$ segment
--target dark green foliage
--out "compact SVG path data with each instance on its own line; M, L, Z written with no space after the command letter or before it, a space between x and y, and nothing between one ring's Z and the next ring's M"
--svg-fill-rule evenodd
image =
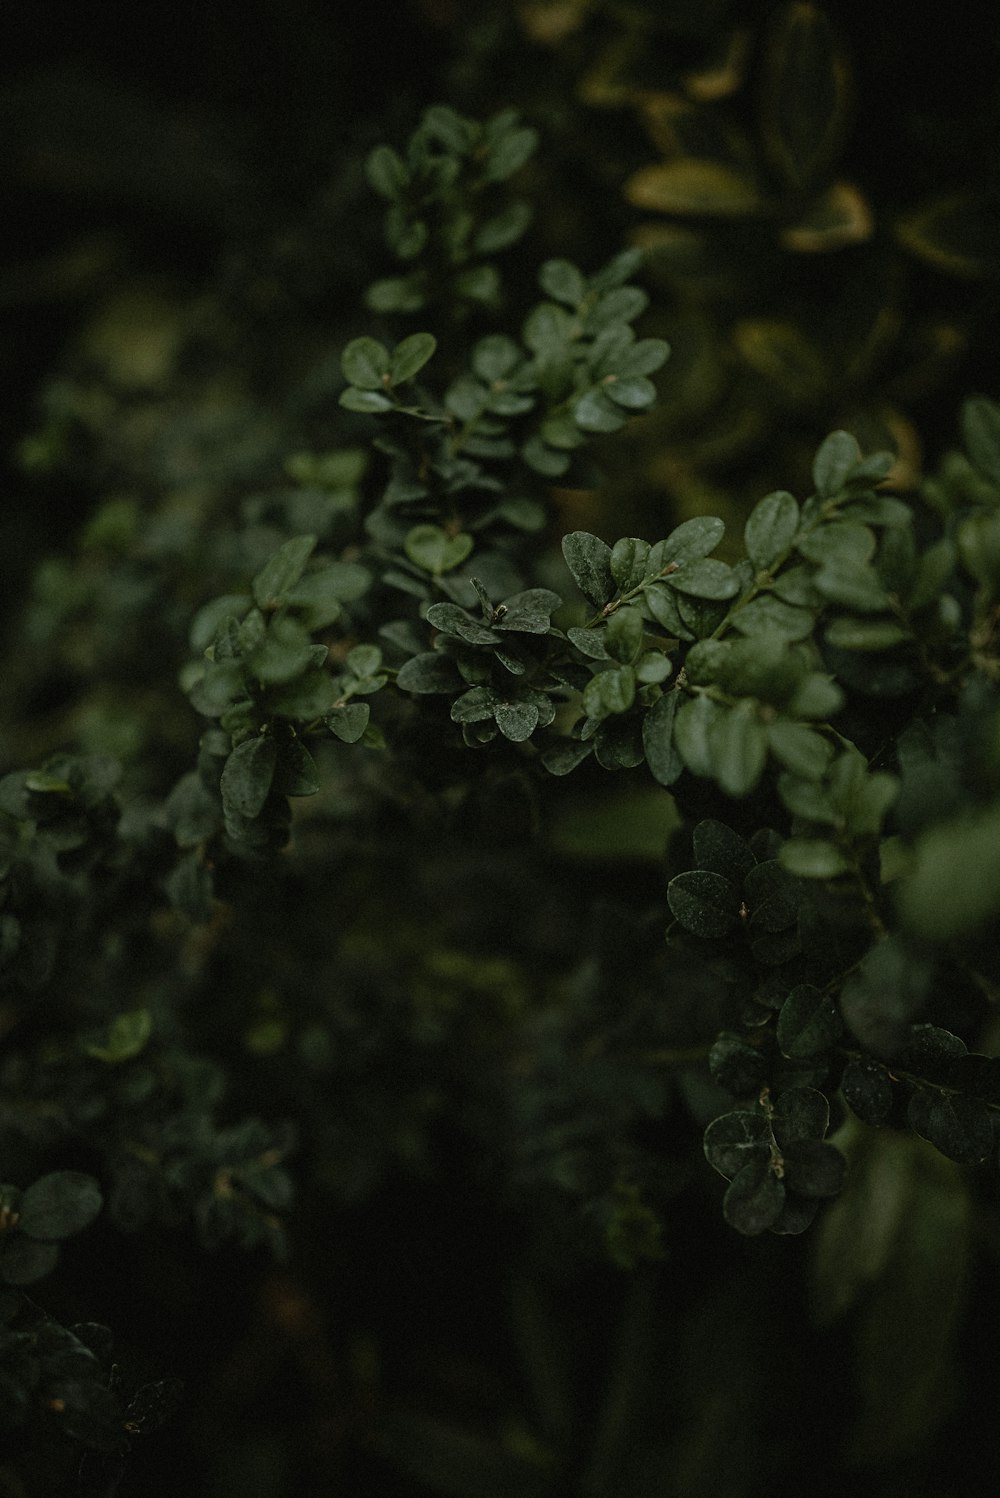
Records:
M801 1271L821 1326L856 1312L859 1465L877 1461L880 1390L945 1356L974 1212L990 1227L1000 1090L994 1026L1000 905L1000 407L979 394L961 409L965 454L948 453L922 488L900 482L895 457L840 427L737 517L655 511L644 539L634 516L587 500L661 393L678 388L655 304L656 255L605 244L595 271L528 239L538 131L511 107L479 120L434 104L402 145L377 145L365 158L393 271L354 295L311 374L294 373L271 460L217 483L140 464L142 502L109 489L76 546L40 568L25 622L14 627L9 697L27 724L0 784L1 1281L0 1422L17 1447L0 1477L19 1498L39 1450L57 1437L61 1457L38 1491L115 1491L134 1437L167 1415L177 1389L156 1375L127 1387L103 1326L61 1326L30 1301L128 1238L151 1278L194 1251L258 1250L269 1308L251 1362L271 1337L334 1411L342 1379L363 1461L441 1494L730 1492L712 1465L718 1435L661 1439L652 1326L657 1273L702 1275L709 1304L715 1260L740 1266L731 1315L763 1360L770 1307L753 1277L779 1265L780 1300ZM846 67L832 23L812 3L776 9L760 54L759 156L677 153L669 173L631 177L630 198L713 223L751 219L793 259L849 230L858 206L832 172L847 133ZM485 1304L482 1326L508 1326L523 1365L500 1418L465 1418L480 1394L466 1368L436 1409L401 1357L380 1382L370 1344L430 1290L411 1291L408 1228L371 1224L388 1201L442 1189L427 1212L435 1264L459 1241L526 1245L509 1315ZM567 1338L619 1297L606 1390L577 1409ZM757 373L809 369L796 322L739 317L728 334ZM338 1296L347 1370L327 1370L304 1281ZM782 1384L740 1361L733 1375L750 1430L781 1406ZM359 1262L395 1265L412 1304L353 1306ZM553 1310L545 1290L583 1264L632 1286ZM48 722L33 703L87 682L100 708ZM918 1357L904 1345L914 1303L935 1294L943 1321ZM655 20L699 50L716 21L678 4ZM740 1246L727 1229L748 1237L810 1235L812 1260L781 1244ZM886 1373L870 1305L880 1306L901 1347ZM937 1386L905 1387L914 1425L932 1420ZM768 404L751 384L727 408L740 451L739 411ZM619 21L597 5L580 53ZM708 96L669 127L682 134L712 112ZM693 1339L715 1348L708 1311L695 1311Z

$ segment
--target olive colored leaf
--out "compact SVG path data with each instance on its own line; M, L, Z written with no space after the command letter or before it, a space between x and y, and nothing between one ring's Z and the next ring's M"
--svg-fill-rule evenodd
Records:
M396 151L388 145L382 144L372 150L366 160L365 166L366 174L371 185L381 196L391 201L399 198L405 189L409 180L409 172L402 159Z
M673 915L682 926L693 935L707 939L716 939L727 935L738 927L741 899L739 889L728 879L719 874L705 870L690 870L675 876L668 885L668 904Z
M341 356L341 366L342 372L349 385L368 391L382 391L391 377L392 362L388 349L378 341L368 336L353 339L345 348Z
M966 449L974 466L988 482L1000 486L1000 407L993 401L982 395L971 397L964 402L961 414L962 431Z
M753 181L721 161L691 157L679 157L641 168L628 179L625 186L626 200L636 207L661 213L727 218L740 218L755 215L762 206L759 194Z
M844 854L832 843L822 839L802 837L793 837L783 843L779 856L782 866L796 876L809 879L825 879L834 877L846 871L851 866Z
M734 797L744 796L754 789L763 773L767 756L767 732L757 716L754 703L742 700L734 708L722 710L709 730L709 751L714 777L723 791Z
M501 134L492 142L485 161L484 176L490 182L504 181L521 169L535 152L539 139L538 131L529 126L519 126Z
M473 240L473 248L478 254L492 255L509 247L520 239L535 216L531 204L524 199L514 199L501 211L487 220L476 230Z
M768 1230L780 1216L786 1200L785 1187L773 1172L769 1161L752 1161L745 1165L732 1180L723 1199L723 1214L727 1223L737 1231L748 1236L756 1236Z
M766 1163L770 1157L771 1133L768 1121L764 1114L746 1111L735 1111L717 1117L707 1126L704 1136L704 1153L709 1164L725 1178L731 1179L749 1163Z
M835 1003L829 994L810 984L799 984L788 996L779 1013L777 1023L777 1038L782 1054L791 1059L806 1059L823 1054L838 1040L843 1028Z
M787 1189L809 1199L822 1199L836 1196L842 1190L847 1164L844 1156L833 1144L816 1139L802 1139L791 1144L782 1151L784 1173L783 1179Z
M97 1217L104 1203L99 1184L92 1176L72 1170L49 1173L25 1189L21 1200L18 1227L29 1238L48 1242L61 1240L82 1231Z
M270 792L277 761L277 746L273 736L256 734L241 743L230 753L223 768L220 785L224 808L227 813L234 811L244 817L255 819L262 810Z
M411 313L421 310L425 305L427 298L419 277L414 274L403 277L390 277L380 279L370 284L365 293L364 299L368 308L379 313ZM346 404L344 397L351 391L345 391L340 398L341 404ZM377 409L386 409L391 403L386 401L386 405Z
M684 763L674 745L673 738L675 720L682 698L678 692L670 691L663 694L643 717L642 738L646 761L652 774L659 784L669 787L678 779L684 768Z
M882 1125L890 1118L893 1106L893 1093L892 1084L887 1068L872 1057L862 1057L848 1062L841 1079L841 1090L846 1101L852 1110L861 1121L875 1127Z
M744 318L737 322L733 330L733 340L739 353L752 370L777 386L783 399L793 405L816 400L827 393L833 377L827 357L817 342L796 323L776 318Z
M781 7L772 25L763 64L761 123L763 141L770 160L790 188L800 190L817 182L835 161L844 138L850 109L851 75L829 16L815 3L797 3Z
M409 336L397 345L392 352L390 362L390 383L394 386L411 380L430 359L436 351L437 341L431 333L419 332Z
M904 248L938 270L963 278L994 278L1000 270L996 230L1000 202L996 189L991 184L983 183L938 194L903 216L896 224L896 234Z
M812 474L817 493L821 499L832 499L842 493L851 471L862 461L862 453L855 438L844 430L838 430L827 437L821 445L814 460Z
M589 602L598 607L603 607L612 597L616 590L616 583L611 568L611 548L596 536L582 531L574 531L563 537L562 551L567 565L577 585Z
M271 556L253 579L252 586L253 597L260 609L274 609L284 601L289 591L294 588L304 573L306 565L317 543L317 537L313 535L304 535L289 539Z
M841 179L833 183L811 201L795 222L784 227L780 235L782 245L795 253L816 254L827 253L865 242L871 238L875 227L875 219L870 203L856 185Z
M349 702L332 708L325 720L332 734L344 743L356 743L361 739L368 726L370 714L369 703Z
M699 822L693 832L693 850L697 867L721 875L738 887L742 886L744 880L756 866L756 860L747 842L728 826L714 819L707 819Z
M83 1047L86 1054L112 1065L119 1064L136 1056L144 1049L153 1032L152 1016L148 1008L137 1008L117 1015L105 1028L101 1034L84 1042Z
M762 498L752 510L745 524L744 537L747 554L756 569L767 570L783 559L791 548L800 523L799 505L788 491L776 491Z
M861 652L886 650L913 638L911 630L891 619L858 619L846 616L832 620L826 629L824 636L828 643L842 649Z

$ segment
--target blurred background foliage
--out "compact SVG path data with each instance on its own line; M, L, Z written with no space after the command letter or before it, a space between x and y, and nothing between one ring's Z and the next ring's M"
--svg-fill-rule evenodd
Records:
M622 439L606 438L593 485L553 491L557 528L653 534L706 509L739 525L751 502L772 487L806 488L814 446L834 426L897 452L896 484L913 488L954 440L954 412L969 389L997 393L1000 35L982 7L710 0L407 0L382 8L293 0L100 8L10 0L0 97L0 283L5 643L1 769L33 763L68 742L125 758L136 794L160 794L188 764L197 729L174 686L193 607L260 563L288 529L349 533L366 467L336 412L340 348L360 330L362 289L390 269L362 163L374 143L402 138L431 99L480 115L514 104L543 139L524 177L536 220L507 272L515 305L546 255L597 265L629 241L647 250L644 333L672 343L657 410ZM183 1003L197 1041L232 1070L233 1104L308 1121L304 1196L290 1265L200 1250L167 1227L133 1238L105 1232L67 1261L51 1309L67 1319L110 1319L140 1373L185 1379L183 1410L130 1461L120 1492L167 1493L272 1498L367 1491L407 1498L636 1498L648 1494L753 1498L780 1483L816 1494L959 1495L991 1454L999 1225L954 1167L916 1139L838 1136L852 1163L849 1189L809 1244L738 1240L720 1223L712 1184L688 1162L717 1099L695 1066L719 1026L691 975L671 970L671 1004L661 1006L665 880L646 805L559 787L547 835L526 851L538 814L528 785L484 776L458 830L442 797L416 791L402 764L388 792L347 761L301 823L299 875L277 888L246 874L229 926L189 945L169 996L140 968L143 1003ZM112 1493L113 1471L65 1472L43 1451L30 1454L38 1492ZM135 948L103 955L94 970L123 993L135 980ZM0 1492L23 1498L21 1477L0 1464ZM662 1056L662 1087L634 1061Z

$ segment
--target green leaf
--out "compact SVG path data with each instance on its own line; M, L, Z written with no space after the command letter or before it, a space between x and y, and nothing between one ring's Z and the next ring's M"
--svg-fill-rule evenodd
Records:
M716 719L710 730L709 749L714 776L722 790L731 796L740 797L748 794L757 784L764 770L767 754L767 735L764 727L757 717L753 702L741 701L734 708L723 711Z
M567 565L579 589L591 604L601 607L609 601L616 592L616 584L611 568L611 550L606 543L590 533L578 531L565 535L562 542L562 551Z
M658 572L671 563L681 566L706 557L717 547L725 532L724 522L717 517L703 516L686 521L672 531L665 540L653 546L649 559L650 567Z
M437 341L431 333L419 332L409 336L396 346L391 355L390 366L390 383L394 386L410 381L430 359L436 351ZM353 381L355 385L360 381Z
M814 614L808 609L791 605L770 593L764 593L744 604L733 613L732 624L742 635L766 634L778 635L788 641L804 640L812 634L815 622Z
M477 254L492 255L509 247L520 239L530 224L534 215L531 205L525 199L515 199L497 214L485 221L477 230L473 238L473 248Z
M830 763L833 753L831 745L819 734L805 725L784 719L778 719L767 726L767 736L770 750L786 769L805 780L820 780Z
M151 1036L153 1028L151 1012L145 1008L137 1008L118 1015L112 1020L100 1037L85 1042L83 1048L86 1054L110 1064L119 1064L136 1056L144 1049Z
M817 527L805 533L796 543L800 553L817 564L838 563L861 568L874 557L877 544L875 534L868 526L842 521L835 521Z
M565 740L547 749L542 755L542 763L548 772L559 777L570 773L592 752L593 742L583 742L572 740Z
M990 1108L980 1099L917 1088L912 1095L907 1113L908 1122L917 1134L926 1139L948 1158L964 1165L980 1164L992 1155L994 1148L993 1132Z
M238 745L227 758L222 774L220 785L225 812L234 811L245 817L252 819L258 816L268 797L274 776L277 759L277 747L273 736L257 734Z
M646 377L634 376L630 377L614 375L604 377L601 387L602 393L613 403L628 410L644 410L653 404L656 398L656 388Z
M569 260L553 259L544 263L540 269L538 279L541 289L555 301L576 309L587 295L587 285L582 273Z
M724 601L736 596L740 590L739 574L732 568L718 560L708 558L693 560L682 565L677 572L671 573L666 580L669 585L679 592L701 599Z
M624 378L649 375L657 371L668 359L670 352L670 345L662 339L649 338L637 340L627 345L616 362L615 373Z
M834 877L848 870L850 866L849 861L834 844L821 839L798 837L787 840L782 846L779 855L782 866L791 873L799 877L811 879L824 879Z
M898 883L897 898L899 912L905 928L921 941L944 942L987 929L1000 913L1000 802L994 802L978 814L952 819L931 827L916 842L911 873Z
M365 303L372 310L379 313L411 313L421 310L425 305L427 299L419 279L412 275L404 277L390 277L377 280L368 287L365 293ZM347 390L340 398L341 404L345 404L344 395L349 395ZM390 403L386 401L386 405L374 409L386 409Z
M483 170L486 180L494 182L506 180L523 167L536 150L539 138L537 131L530 126L520 126L505 133L493 142Z
M804 1139L794 1143L782 1151L784 1171L783 1179L787 1189L810 1199L822 1199L837 1196L842 1189L847 1163L844 1157L833 1144L814 1139Z
M747 555L758 570L768 570L784 558L791 547L799 527L800 515L798 503L792 495L785 491L776 491L759 500L747 520L744 532Z
M973 396L964 403L961 416L964 441L971 461L982 476L991 483L1000 487L1000 407L994 402L983 396Z
M806 1140L815 1141L822 1140L828 1128L830 1116L830 1105L824 1094L810 1087L792 1087L782 1092L774 1102L771 1123L777 1144L783 1151L794 1143Z
M472 356L472 369L478 377L489 384L506 379L517 368L523 356L517 344L510 338L504 335L495 334L486 336L475 345Z
M98 1182L92 1176L73 1170L65 1170L45 1175L26 1189L21 1200L18 1227L28 1238L49 1242L62 1240L83 1230L97 1217L104 1203Z
M808 674L796 689L788 705L788 711L797 717L820 722L826 721L839 712L844 702L844 693L831 676L816 672Z
M409 560L427 572L437 576L452 570L466 560L474 548L474 538L466 532L451 536L441 527L427 523L414 526L404 539L404 550Z
M690 870L675 876L668 885L668 902L671 912L685 930L700 938L715 939L723 937L738 928L741 897L739 889L728 879L717 873L706 870Z
M542 588L533 588L512 595L505 600L498 611L497 628L504 631L546 635L551 627L551 613L561 605L562 599L554 591Z
M631 707L635 696L635 677L631 669L625 665L597 673L588 682L583 693L583 706L589 717L601 720L611 714L625 713Z
M316 545L317 539L313 534L293 538L283 544L269 559L253 579L252 588L254 599L260 609L272 609L284 602L286 594L297 584Z
M34 1241L25 1235L7 1235L0 1246L0 1278L9 1285L21 1286L35 1283L54 1270L59 1258L59 1248L55 1242Z
M709 1165L725 1178L731 1179L749 1163L765 1163L770 1159L771 1130L767 1119L763 1114L746 1111L734 1111L716 1118L707 1126L704 1136L704 1152Z
M351 341L344 350L341 357L341 370L349 385L368 391L383 391L388 381L392 366L389 351L383 344L368 336L362 336Z
M887 1069L872 1057L862 1057L847 1063L841 1081L841 1091L850 1108L862 1122L877 1127L887 1122L892 1112L893 1104L892 1086Z
M831 995L810 984L802 984L791 990L778 1015L776 1035L782 1054L791 1059L806 1059L823 1054L839 1039L843 1026Z
M497 701L494 716L498 727L505 738L512 742L522 742L528 739L539 722L539 708L534 702L521 700L509 701Z
M606 433L619 430L624 424L625 418L615 404L609 400L602 389L593 389L582 395L573 408L573 419L580 429L587 432Z
M409 173L401 157L392 147L383 144L374 148L367 157L365 165L367 177L374 190L386 199L394 200L400 197L409 182Z
M878 651L887 649L913 638L910 630L891 619L861 620L849 617L842 617L832 621L825 630L825 638L828 643L842 649L856 651Z
M362 414L380 413L392 408L392 402L388 396L378 392L361 390L353 387L347 387L339 396L339 404L344 408Z
M417 655L406 661L397 674L396 685L402 690L421 695L447 694L456 691L462 682L452 658L434 651Z
M725 710L705 695L683 701L677 712L674 727L674 744L685 766L696 776L709 779L714 776L714 763L711 750L711 732Z
M365 702L350 702L334 707L327 715L325 720L333 735L343 742L353 744L360 740L368 727L370 714L370 705Z
M606 650L612 658L624 664L631 664L636 658L641 648L644 630L644 623L642 615L638 609L630 606L624 606L618 608L608 619L605 635Z
M467 691L454 701L450 710L450 716L453 722L477 722L492 719L499 699L497 692L490 686L476 686Z
M300 739L294 739L280 745L274 788L283 796L312 796L320 791L320 780L315 761Z
M524 342L531 351L543 359L561 358L565 356L574 335L574 320L565 309L551 302L545 302L537 305L527 317L522 332Z
M551 447L537 435L528 439L521 449L521 456L529 467L547 477L558 477L568 469L570 460L568 454Z
M697 867L720 875L741 888L746 877L756 865L756 860L747 842L728 826L714 819L705 819L697 824L693 833L693 849Z
M845 431L839 430L827 437L821 445L816 455L813 466L813 480L820 499L832 499L842 493L851 471L862 459L862 454L855 438Z
M647 574L647 563L650 551L650 544L637 538L625 537L615 542L611 552L610 565L612 575L622 592L627 592L639 585Z
M683 699L678 691L670 691L661 696L644 717L642 727L642 738L646 761L653 776L662 786L671 786L678 779L684 768L684 763L674 746L673 740L674 726L678 709Z
M785 1204L785 1188L770 1169L770 1162L754 1161L744 1166L733 1179L723 1198L723 1214L728 1224L743 1235L756 1236L770 1228L777 1220Z

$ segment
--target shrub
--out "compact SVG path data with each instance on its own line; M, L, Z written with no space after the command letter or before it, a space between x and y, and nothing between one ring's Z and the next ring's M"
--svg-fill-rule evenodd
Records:
M671 386L667 344L640 326L649 303L642 250L622 249L600 266L545 258L531 286L522 269L532 208L517 187L540 139L513 108L478 121L435 104L402 147L378 145L366 174L383 207L387 270L369 286L337 358L302 377L265 453L212 487L149 475L154 499L112 493L65 556L41 565L16 643L8 696L45 750L0 780L0 959L3 969L0 1414L11 1448L0 1473L11 1492L116 1491L136 1438L215 1389L180 1388L169 1358L133 1374L98 1317L113 1311L123 1236L172 1317L193 1300L189 1247L269 1256L261 1318L312 1399L354 1426L344 1445L364 1483L407 1481L433 1493L754 1492L754 1459L801 1479L816 1457L802 1433L774 1434L771 1378L806 1432L825 1377L798 1391L753 1348L772 1302L806 1275L805 1303L777 1344L797 1367L816 1345L853 1383L828 1475L907 1465L946 1413L974 1229L992 1226L1000 1079L994 1032L1000 898L1000 407L979 394L961 408L962 442L919 487L901 485L894 458L837 429L817 446L809 484L758 495L723 557L724 520L698 513L645 538L562 526L615 436ZM408 1256L395 1241L415 1203L421 1296L436 1257L447 1265L430 1317L453 1314L464 1254L489 1327L503 1286L511 1329L496 1361L523 1389L481 1390L465 1364L428 1399L405 1363L410 1306L393 1298ZM613 1309L611 1366L597 1422L572 1402L581 1367L602 1388L599 1350L559 1351L581 1303L601 1326ZM665 1439L660 1324L678 1334L678 1368L700 1401L668 1378L673 1424ZM338 1376L317 1330L331 1304L352 1352ZM87 692L39 728L32 705L70 681ZM692 1321L658 1302L681 1269L697 1289ZM716 1382L744 1413L713 1416L704 1395ZM353 1306L369 1258L384 1255L388 1268ZM239 1479L238 1441L219 1442L232 1461L211 1492ZM496 1269L482 1234L497 1234L505 1263ZM375 1342L391 1359L384 1382L373 1368ZM292 1490L288 1459L268 1491ZM804 1252L766 1241L806 1234Z

